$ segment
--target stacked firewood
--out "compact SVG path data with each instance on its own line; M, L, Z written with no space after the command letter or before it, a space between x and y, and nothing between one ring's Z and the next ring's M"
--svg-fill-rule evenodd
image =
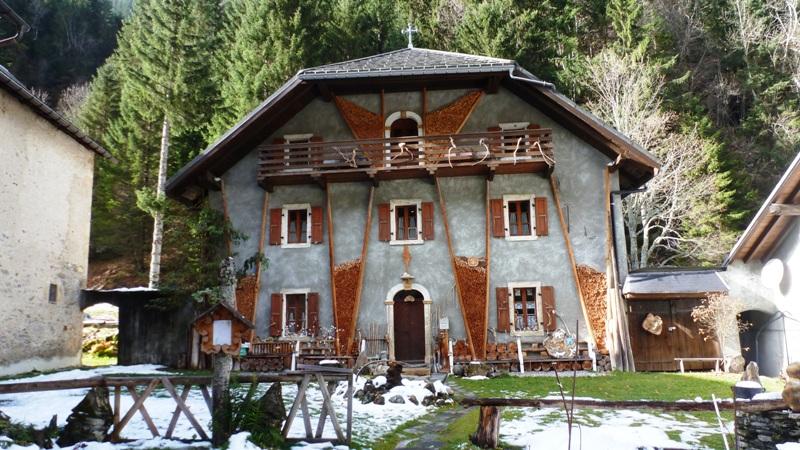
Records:
M487 344L487 352L486 359L487 361L508 360L514 360L518 359L517 345L515 341L510 343L493 343Z

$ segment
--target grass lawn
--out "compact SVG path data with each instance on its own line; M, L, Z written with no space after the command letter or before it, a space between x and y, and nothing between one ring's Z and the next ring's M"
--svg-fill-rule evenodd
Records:
M86 352L82 353L81 360L81 365L87 367L93 367L115 365L117 364L117 357L109 357L99 356Z

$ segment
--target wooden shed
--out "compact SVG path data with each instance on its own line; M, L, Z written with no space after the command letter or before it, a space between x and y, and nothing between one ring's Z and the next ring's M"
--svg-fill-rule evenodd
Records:
M721 352L717 341L700 335L698 327L691 317L691 311L712 293L727 293L728 289L716 270L693 270L642 271L630 273L624 284L623 293L626 300L632 349L637 371L675 371L681 368L676 358L708 358L702 361L687 359L683 367L688 370L698 370L715 369L716 363L712 358L720 358Z

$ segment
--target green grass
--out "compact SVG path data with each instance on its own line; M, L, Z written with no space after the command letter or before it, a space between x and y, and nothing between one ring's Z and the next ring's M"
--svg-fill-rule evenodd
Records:
M81 361L81 365L87 367L93 367L115 365L117 364L117 357L112 357L98 356L87 352L82 354Z
M575 395L579 397L589 397L606 400L653 400L674 401L684 399L693 399L698 396L709 400L714 393L718 398L731 398L731 386L739 379L740 375L734 374L694 373L639 373L613 372L602 376L577 378ZM527 377L504 376L487 380L469 380L455 377L450 380L479 397L542 397L559 391L555 377ZM784 385L781 380L761 377L767 391L780 391ZM568 377L562 377L565 393L571 391L572 379Z

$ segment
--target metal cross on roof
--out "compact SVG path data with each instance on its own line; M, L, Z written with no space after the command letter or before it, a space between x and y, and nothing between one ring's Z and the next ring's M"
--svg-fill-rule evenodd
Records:
M408 35L408 48L413 48L413 34L419 32L419 30L410 23L409 22L407 28L402 30L402 33Z

